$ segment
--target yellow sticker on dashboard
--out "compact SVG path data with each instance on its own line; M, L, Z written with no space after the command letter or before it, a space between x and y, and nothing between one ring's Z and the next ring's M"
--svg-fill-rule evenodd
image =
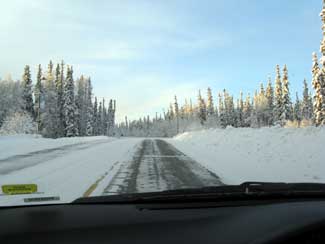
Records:
M35 184L18 184L16 185L3 185L2 188L2 192L5 194L11 195L22 194L31 194L37 192L37 185Z

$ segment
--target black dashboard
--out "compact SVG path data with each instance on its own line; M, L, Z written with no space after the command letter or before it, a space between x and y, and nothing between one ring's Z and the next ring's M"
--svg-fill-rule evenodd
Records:
M125 204L120 205L108 204L94 204L56 205L9 208L0 209L0 243L78 243L167 243L263 243L314 243L324 243L325 227L325 201L305 201L297 202L262 204L251 206L245 206L193 208L153 208L144 206Z

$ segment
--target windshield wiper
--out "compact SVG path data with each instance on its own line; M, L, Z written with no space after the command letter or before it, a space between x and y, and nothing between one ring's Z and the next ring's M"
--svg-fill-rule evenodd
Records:
M85 204L116 203L155 203L178 202L209 201L245 200L258 199L285 198L313 198L318 197L325 198L325 184L319 183L299 183L257 182L245 182L239 185L228 185L208 187L198 188L184 189L170 190L158 192L140 193L136 193L115 195L80 198L74 201L73 204Z

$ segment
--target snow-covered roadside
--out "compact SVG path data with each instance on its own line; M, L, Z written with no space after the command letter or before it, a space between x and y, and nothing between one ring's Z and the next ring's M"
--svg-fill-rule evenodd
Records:
M197 161L210 170L220 176L223 182L227 184L239 184L245 181L310 182L325 182L325 128L317 128L313 127L303 128L274 128L263 128L259 129L241 128L214 129L194 132L190 132L179 135L172 139L166 140L180 150Z
M18 195L8 196L2 195L0 198L0 206L13 205L20 205L24 204L23 198L36 197L60 196L60 202L48 202L49 203L55 203L70 202L80 197L99 179L105 175L105 182L109 182L111 177L113 177L119 162L130 160L136 149L136 145L142 140L138 138L129 139L118 139L104 143L82 150L77 153L69 153L49 161L5 175L0 175L0 185L11 184L37 184L39 188L38 191L44 194ZM95 191L100 193L100 188ZM103 184L99 187L105 187ZM46 204L47 202L42 202L42 204ZM35 204L40 204L36 202Z
M114 140L114 138L109 138L104 136L82 137L63 138L55 139L43 138L38 135L12 135L8 136L0 136L0 159L9 158L7 157L18 155L29 153L41 150L50 149L62 146L70 145L75 144L101 140Z

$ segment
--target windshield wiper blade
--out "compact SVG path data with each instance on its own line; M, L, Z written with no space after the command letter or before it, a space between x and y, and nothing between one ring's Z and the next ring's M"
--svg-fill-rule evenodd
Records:
M265 197L269 198L272 197L284 198L289 197L325 197L325 184L319 183L290 183L268 182L245 182L239 185L228 185L197 188L170 190L158 192L140 193L136 193L115 195L80 198L74 201L73 204L109 203L147 203L160 202L195 201L238 199L250 199L252 198L257 199Z
M245 193L249 194L250 193L254 194L255 193L309 193L325 193L325 184L321 183L294 183L272 182L245 182L240 185L245 189Z

